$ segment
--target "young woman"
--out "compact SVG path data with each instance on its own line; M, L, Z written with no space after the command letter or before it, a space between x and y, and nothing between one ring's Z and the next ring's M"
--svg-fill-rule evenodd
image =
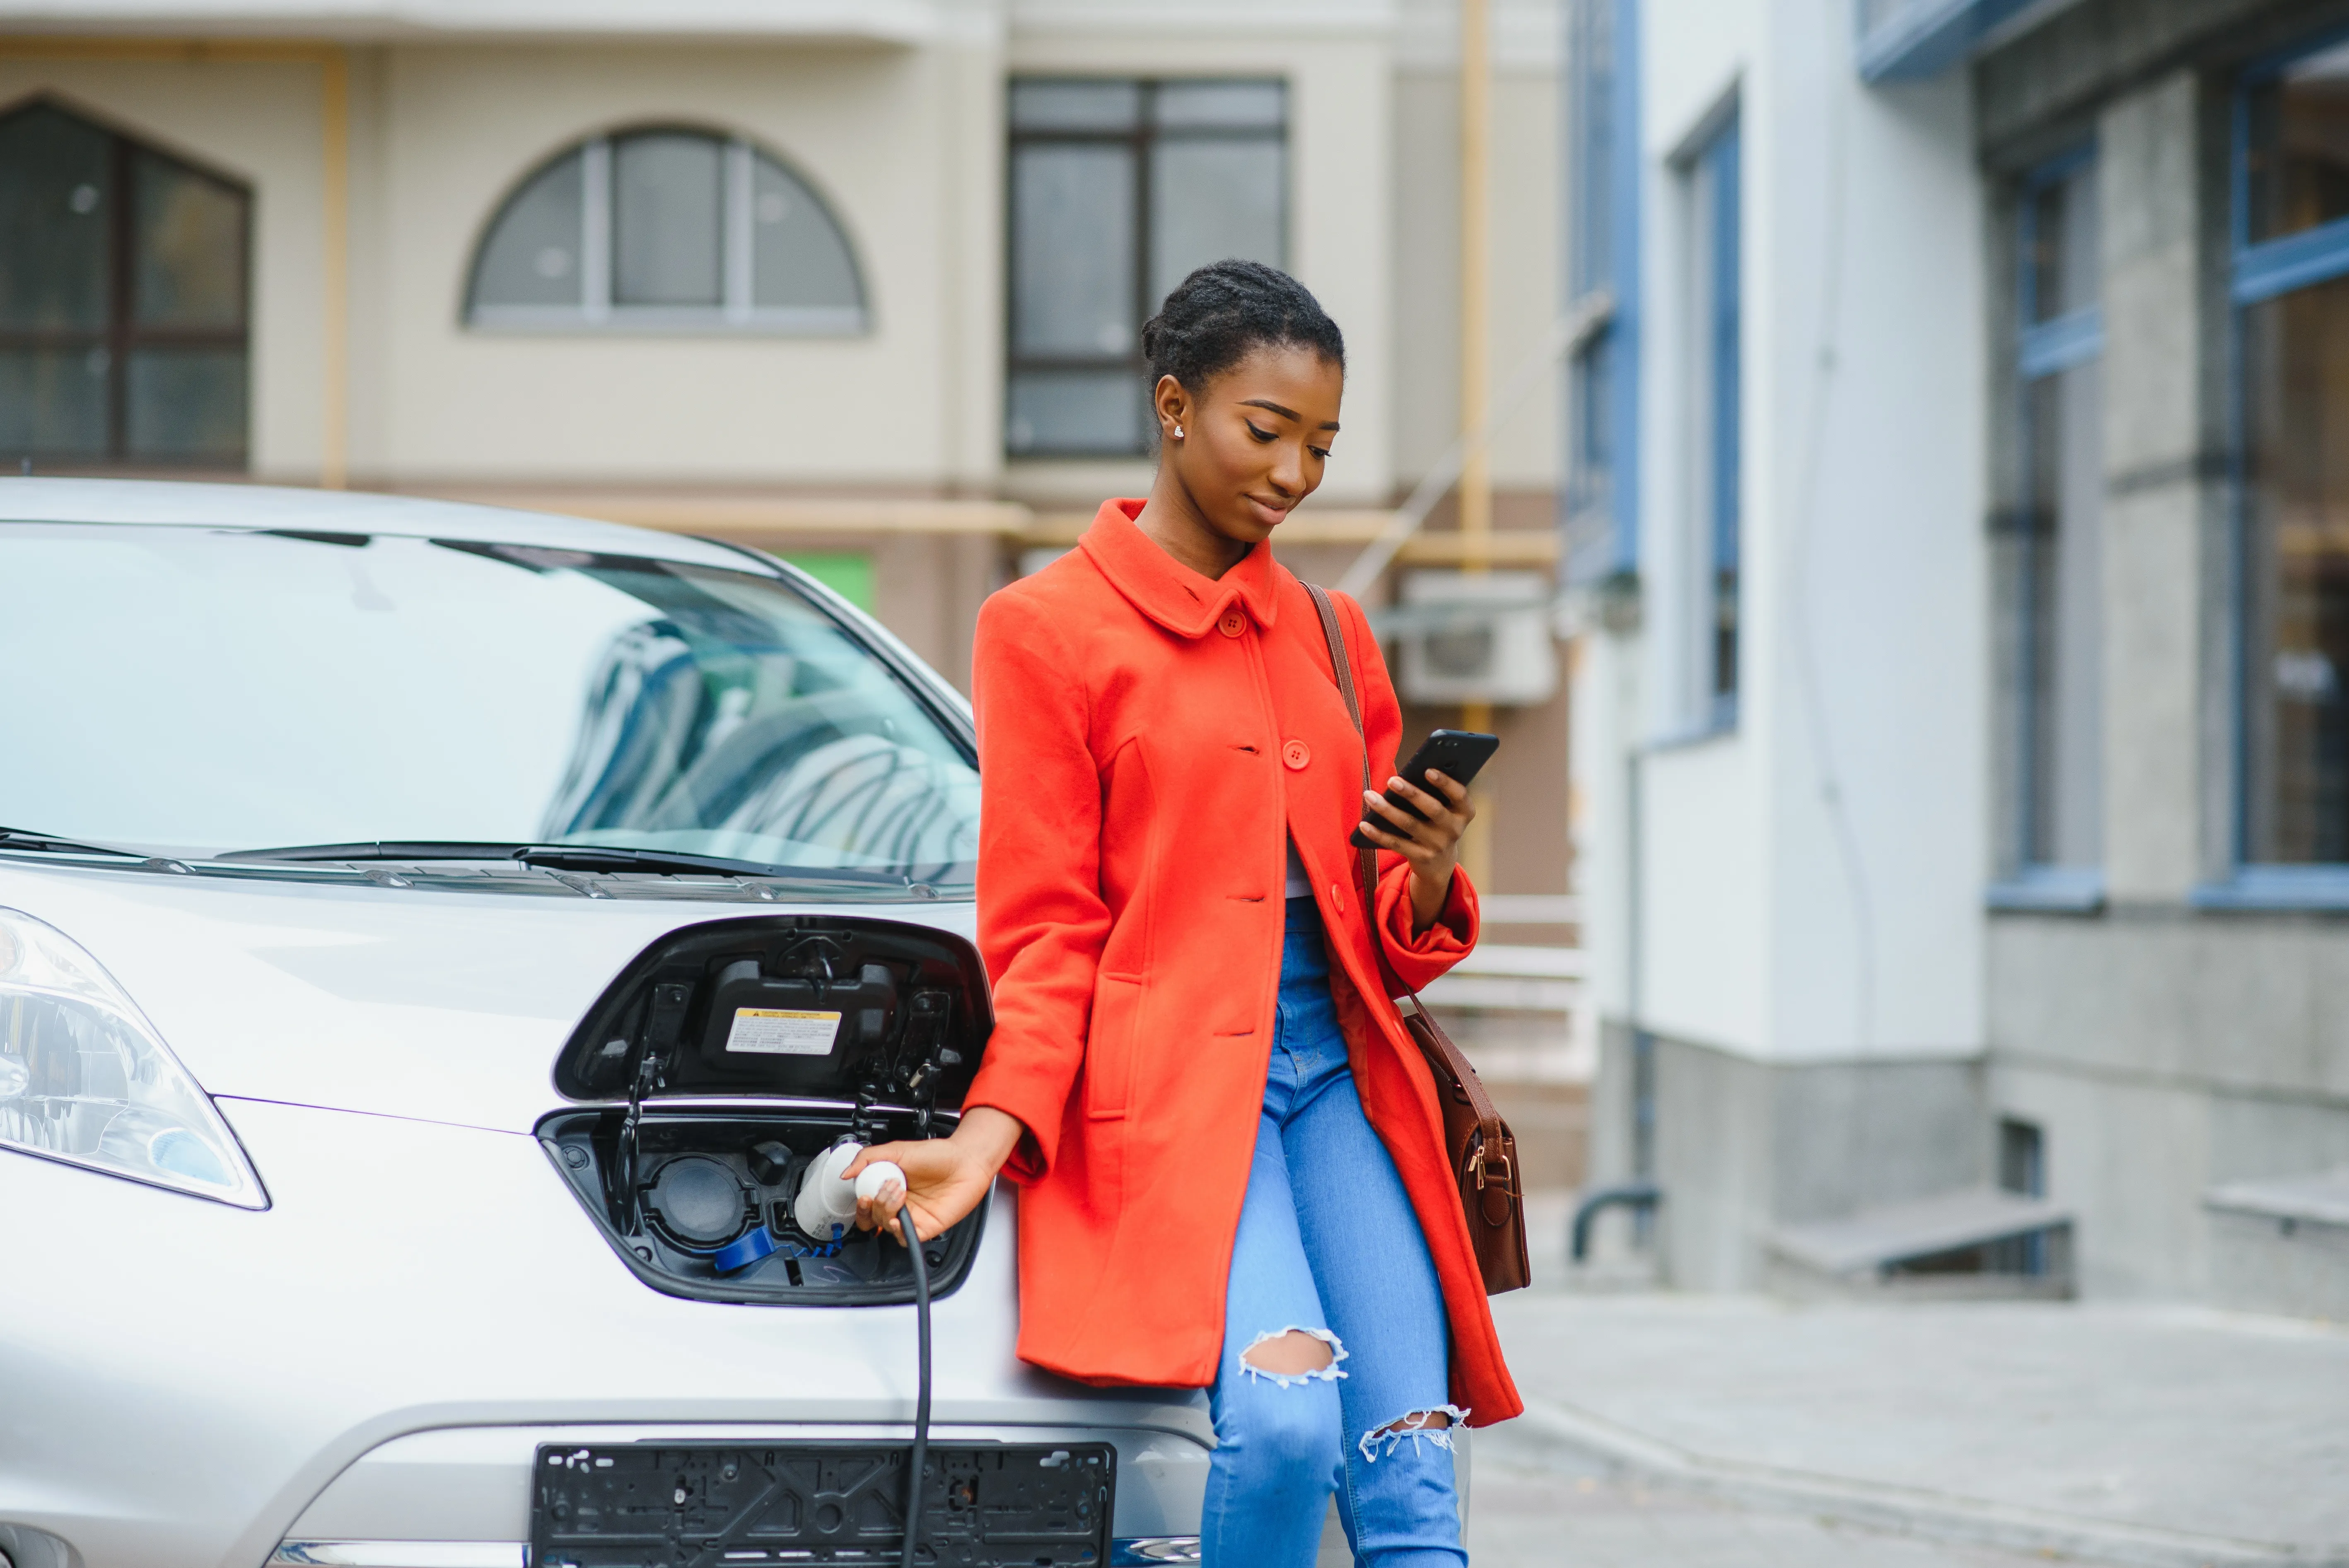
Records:
M1447 1163L1433 1081L1385 991L1372 944L1400 977L1423 985L1468 952L1477 934L1476 898L1455 859L1472 810L1464 789L1439 777L1433 795L1394 778L1399 705L1359 606L1338 600L1376 777L1420 808L1418 822L1363 789L1363 748L1341 697L1315 604L1268 547L1278 525L1319 485L1340 421L1344 351L1340 332L1304 287L1276 269L1235 260L1191 273L1144 329L1162 458L1149 499L1108 500L1074 552L986 603L973 654L983 789L978 915L999 1021L952 1137L871 1150L904 1168L918 1234L933 1236L981 1202L999 1170L1020 1183L1021 1358L1091 1382L1210 1387L1216 1436L1202 1528L1207 1564L1307 1568L1333 1483L1359 1562L1389 1568L1463 1564L1449 1429L1517 1414ZM1363 908L1348 838L1367 810L1382 853L1373 907ZM894 1183L859 1215L868 1227L895 1211Z

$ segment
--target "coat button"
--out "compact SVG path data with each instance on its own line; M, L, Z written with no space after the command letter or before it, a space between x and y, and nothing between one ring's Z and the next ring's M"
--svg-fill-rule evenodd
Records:
M1283 745L1281 755L1285 765L1292 770L1301 770L1310 763L1311 755L1307 744L1299 739L1290 739Z
M1236 607L1226 612L1217 624L1222 634L1230 637L1237 637L1245 631L1247 624L1246 615Z
M1346 907L1346 901L1343 888L1340 884L1333 882L1329 889L1331 905L1335 909L1342 913Z

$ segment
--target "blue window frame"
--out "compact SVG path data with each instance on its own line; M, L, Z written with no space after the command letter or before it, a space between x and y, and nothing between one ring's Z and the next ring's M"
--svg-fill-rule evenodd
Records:
M1707 716L1713 729L1734 727L1738 712L1741 606L1742 221L1740 119L1733 108L1725 123L1702 144L1692 161L1701 236L1697 267L1701 291L1693 326L1699 336L1702 383L1698 413L1704 424L1704 599L1705 645L1701 660L1707 682Z
M2198 903L2349 907L2349 477L2336 455L2349 447L2349 41L2337 37L2252 65L2241 77L2234 103L2230 294L2233 309L2231 446L2235 503L2235 874L2197 892Z
M1567 162L1569 181L1567 292L1570 304L1586 312L1588 325L1570 353L1566 388L1568 478L1561 501L1568 580L1592 583L1630 574L1638 566L1638 418L1640 228L1636 0L1571 0L1568 9L1569 81Z
M2002 622L2013 768L2013 840L2004 856L2010 877L1992 892L1994 905L2094 908L2100 902L2103 848L2103 408L2100 222L2096 162L2093 148L2078 150L2029 171L2017 192L2014 337L2019 503L2013 509L2011 598Z

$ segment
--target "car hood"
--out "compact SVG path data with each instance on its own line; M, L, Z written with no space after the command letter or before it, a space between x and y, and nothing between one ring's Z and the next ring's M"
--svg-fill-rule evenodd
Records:
M741 903L548 897L186 877L146 871L97 871L0 864L0 903L49 923L92 953L144 1012L181 1062L213 1096L268 1100L525 1133L564 1100L552 1082L556 1057L582 1016L628 961L667 931L749 913ZM840 905L781 901L759 905L759 913L843 913L974 936L976 910L966 902Z

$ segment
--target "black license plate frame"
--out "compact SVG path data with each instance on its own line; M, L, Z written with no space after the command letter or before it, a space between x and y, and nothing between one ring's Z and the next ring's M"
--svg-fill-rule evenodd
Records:
M531 1565L541 1568L879 1568L902 1553L907 1442L843 1439L762 1441L719 1439L538 1445L531 1491ZM922 1511L921 1562L942 1568L1099 1568L1111 1561L1116 1459L1109 1442L1007 1442L953 1440L930 1443Z

